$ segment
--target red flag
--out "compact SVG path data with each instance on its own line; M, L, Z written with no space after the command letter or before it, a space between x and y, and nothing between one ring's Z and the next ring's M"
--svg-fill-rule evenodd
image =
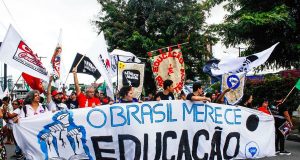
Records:
M23 72L22 75L22 76L25 81L32 89L37 90L41 93L45 92L44 91L43 85L42 84L42 80L38 78L32 76Z

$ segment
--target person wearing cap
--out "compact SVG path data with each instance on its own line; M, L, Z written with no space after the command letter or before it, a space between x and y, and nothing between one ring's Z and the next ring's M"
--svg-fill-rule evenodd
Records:
M86 88L86 94L84 94L81 92L78 80L77 73L77 69L75 66L72 71L73 73L75 88L78 102L79 108L92 107L100 106L101 104L100 99L94 96L95 92L95 91L94 87L90 86Z
M62 99L63 95L62 92L57 91L59 90L53 90L51 93L51 83L53 79L53 78L54 77L50 76L49 82L47 90L47 102L48 110L54 112L60 110L68 109L66 105L67 104L62 103Z
M202 86L200 82L195 82L193 85L193 92L188 94L186 98L187 100L196 101L209 101L210 103L211 99L210 98L203 96L203 90Z

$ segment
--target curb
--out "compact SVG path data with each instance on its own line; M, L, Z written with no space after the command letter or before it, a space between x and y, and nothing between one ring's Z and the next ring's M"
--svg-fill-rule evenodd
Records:
M298 142L300 142L300 135L298 134L290 134L289 136L288 134L287 140Z

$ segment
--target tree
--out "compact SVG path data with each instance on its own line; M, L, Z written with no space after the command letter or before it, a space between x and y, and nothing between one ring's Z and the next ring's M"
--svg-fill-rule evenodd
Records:
M147 58L147 52L171 45L189 41L189 45L183 46L183 52L186 68L187 78L191 79L198 75L203 71L201 69L205 55L209 55L205 44L207 44L214 40L205 31L204 21L205 19L205 13L203 9L203 5L196 0L97 0L101 5L101 10L96 21L94 23L99 33L103 30L111 50L119 48L133 53L140 57ZM145 82L147 89L155 88L150 65L146 63L147 67L146 66Z
M229 13L226 17L224 23L211 27L222 36L224 44L227 46L234 46L243 43L249 45L249 47L244 53L244 55L252 54L255 52L261 51L269 47L279 41L280 43L271 55L264 67L274 67L276 68L283 67L288 69L292 67L300 68L300 1L294 0L228 0L226 5L224 7ZM207 0L205 4L211 7L226 0Z

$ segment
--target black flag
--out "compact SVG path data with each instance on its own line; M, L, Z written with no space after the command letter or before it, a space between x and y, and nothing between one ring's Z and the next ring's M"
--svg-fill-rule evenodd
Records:
M89 58L85 56L79 64L77 68L77 73L82 73L92 75L96 80L100 78L101 74L100 73L92 62ZM75 58L71 68L69 72L72 73L73 68L76 66L83 56L84 55L79 54L78 52Z

